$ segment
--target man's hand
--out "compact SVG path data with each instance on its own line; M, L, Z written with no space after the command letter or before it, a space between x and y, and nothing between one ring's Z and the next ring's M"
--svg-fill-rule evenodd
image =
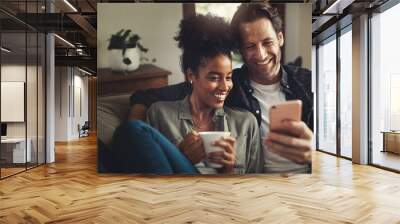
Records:
M232 137L224 137L226 138L221 138L221 139L214 142L214 146L217 146L223 149L223 151L216 152L212 152L208 154L208 161L213 163L220 164L224 167L220 169L222 173L229 173L233 172L236 159L236 155L235 144L236 140Z
M183 141L178 144L178 147L183 154L193 163L191 164L196 164L200 162L201 160L205 158L205 153L203 143L201 139L201 138L197 132L192 131L187 135L184 137Z
M264 140L264 144L268 145L268 149L275 153L281 156L299 164L306 164L311 162L312 139L313 135L312 131L310 130L304 122L300 121L290 121L286 120L281 123L277 129L271 131L267 138Z

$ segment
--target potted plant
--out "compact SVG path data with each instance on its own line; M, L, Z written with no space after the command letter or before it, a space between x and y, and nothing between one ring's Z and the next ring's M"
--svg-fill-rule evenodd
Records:
M113 71L132 71L138 68L141 60L139 49L142 52L146 52L149 50L142 46L140 42L140 37L136 34L130 32L133 32L129 29L125 30L126 29L122 29L110 37L109 41L108 50L110 50L110 55L109 59L110 67ZM147 57L143 59L148 60Z

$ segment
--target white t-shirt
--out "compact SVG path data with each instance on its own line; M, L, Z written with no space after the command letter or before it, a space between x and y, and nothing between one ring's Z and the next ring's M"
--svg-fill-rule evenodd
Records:
M261 109L261 122L260 133L262 140L269 134L269 110L272 105L278 104L286 101L285 96L281 89L280 82L270 85L266 85L260 84L250 80L250 83L254 90L253 95L258 101ZM308 166L298 164L269 151L266 145L263 144L264 155L265 163L264 171L272 173L275 172L302 172L306 170Z

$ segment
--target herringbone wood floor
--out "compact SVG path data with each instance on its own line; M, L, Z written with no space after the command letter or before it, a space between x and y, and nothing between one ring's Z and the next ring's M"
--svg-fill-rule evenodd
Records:
M270 175L236 177L167 177L100 174L96 173L96 145L94 136L66 144L58 144L56 148L56 163L40 167L7 179L0 181L0 223L180 223L374 223L400 223L400 175L367 166L354 165L349 161L317 152L313 153L313 175L294 175L290 176Z

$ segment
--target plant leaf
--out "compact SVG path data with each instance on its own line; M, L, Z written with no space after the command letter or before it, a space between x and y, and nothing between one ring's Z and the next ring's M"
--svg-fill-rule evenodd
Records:
M125 40L129 35L131 31L130 29L129 29L125 31L122 37L123 37L123 40Z
M116 36L120 36L124 30L125 29L122 29L116 33Z
M147 52L148 50L148 49L143 47L140 43L137 43L137 45L142 52Z
M127 47L130 48L135 48L137 46L138 42L140 39L140 37L136 34L135 34L128 39Z

